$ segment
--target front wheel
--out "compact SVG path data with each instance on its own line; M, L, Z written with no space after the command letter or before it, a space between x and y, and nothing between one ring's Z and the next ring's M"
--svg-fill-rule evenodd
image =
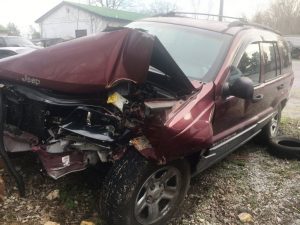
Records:
M189 185L190 179L190 168L188 163L184 160L177 161L164 166L159 166L145 159L136 152L131 151L122 159L114 164L104 183L102 198L100 202L101 213L105 216L106 221L111 225L156 225L165 224L171 218L183 201Z

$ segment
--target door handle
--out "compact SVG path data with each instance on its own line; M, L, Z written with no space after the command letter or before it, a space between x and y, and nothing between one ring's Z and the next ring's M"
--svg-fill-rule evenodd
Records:
M264 97L264 95L263 94L259 94L255 96L254 96L252 100L253 104L254 103L261 101Z
M282 84L276 87L278 88L276 89L280 90L284 88L284 84Z

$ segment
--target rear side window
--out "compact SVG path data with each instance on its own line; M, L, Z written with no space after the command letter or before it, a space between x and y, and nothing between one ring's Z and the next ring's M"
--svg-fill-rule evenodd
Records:
M283 74L287 73L291 71L291 66L292 64L290 51L287 43L282 41L279 41L278 44L278 46L281 58L281 73Z
M264 71L264 78L265 80L269 80L276 77L277 75L276 57L275 48L273 43L262 43L262 53L264 61L263 65Z
M239 63L237 68L238 70L241 74L241 76L245 76L250 78L254 83L255 84L259 84L260 80L260 51L259 44L257 43L251 43L246 49Z

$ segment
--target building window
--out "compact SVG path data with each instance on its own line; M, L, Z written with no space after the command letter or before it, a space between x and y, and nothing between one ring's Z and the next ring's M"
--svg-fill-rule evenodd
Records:
M75 30L75 37L78 38L82 37L87 36L87 30L85 29L83 30Z

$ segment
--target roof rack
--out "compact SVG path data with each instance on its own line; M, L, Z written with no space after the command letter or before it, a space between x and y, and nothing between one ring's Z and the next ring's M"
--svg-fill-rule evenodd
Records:
M240 21L235 21L231 22L228 26L229 28L233 27L237 27L250 26L258 28L265 30L271 31L281 35L280 31L273 29L270 27L260 24L250 22L243 20L238 20Z
M228 19L241 20L245 20L242 18L227 16L223 16L216 14L203 13L191 12L180 12L173 11L163 14L155 15L158 16L177 16L179 17L184 15L201 16L215 17L220 18Z
M260 24L249 22L246 18L242 18L229 16L223 16L216 14L203 13L191 12L179 12L173 11L163 14L159 14L155 16L161 16L166 17L170 16L179 17L186 17L183 15L189 15L198 16L196 15L202 16L215 17L219 18L230 19L235 20L228 24L228 28L223 31L225 31L233 27L246 27L246 26L258 28L265 30L271 31L281 35L280 31L273 29L270 27Z

